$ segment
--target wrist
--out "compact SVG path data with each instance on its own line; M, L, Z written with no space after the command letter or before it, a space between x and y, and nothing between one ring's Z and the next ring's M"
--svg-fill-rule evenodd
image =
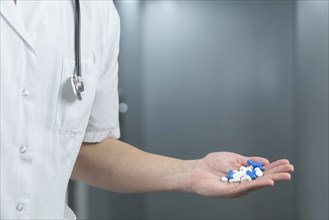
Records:
M181 177L176 179L178 179L177 191L186 192L193 192L193 175L194 171L196 168L199 161L200 160L184 160L182 164L182 168L180 176Z

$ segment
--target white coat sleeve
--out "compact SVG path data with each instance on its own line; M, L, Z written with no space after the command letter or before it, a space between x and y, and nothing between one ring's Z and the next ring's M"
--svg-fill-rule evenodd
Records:
M93 103L91 112L83 140L85 142L99 142L108 137L116 138L116 139L120 137L119 118L118 81L118 60L120 36L120 20L115 8L113 5L109 21L109 34L102 47L99 60L100 62L99 68L100 74L97 84L96 93Z

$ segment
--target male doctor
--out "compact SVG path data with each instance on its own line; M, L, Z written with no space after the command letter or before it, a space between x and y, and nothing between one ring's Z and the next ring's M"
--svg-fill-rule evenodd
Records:
M64 219L66 187L70 178L102 188L118 192L184 191L212 197L237 197L267 186L273 186L276 181L289 180L293 167L288 160L280 160L270 163L267 159L259 157L247 157L227 152L212 153L199 160L181 160L144 152L128 144L118 140L120 134L118 118L118 61L120 30L119 17L112 1L81 1L81 70L84 86L81 102L75 98L70 80L75 71L75 1L45 1L1 0L0 28L1 32L1 67L0 90L1 106L0 110L1 136L1 219ZM246 165L248 158L265 164L264 176L253 181L238 183L225 183L218 180L230 169L237 169L242 165Z

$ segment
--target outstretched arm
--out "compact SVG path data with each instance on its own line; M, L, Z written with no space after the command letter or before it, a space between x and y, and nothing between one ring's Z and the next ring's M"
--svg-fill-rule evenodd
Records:
M142 151L130 145L118 140L107 138L101 142L95 144L83 143L72 174L72 180L78 180L97 187L113 191L131 193L163 191L178 191L191 192L206 196L233 197L244 195L251 191L259 189L268 186L273 186L275 181L290 180L290 174L293 170L293 167L288 160L279 160L269 164L268 159L257 157L245 157L234 153L224 152L211 153L202 159L196 160L182 160L153 154ZM248 159L264 163L264 176L257 178L256 180L242 183L226 183L219 181L220 177L225 175L229 169L238 169L242 165L247 165Z
M196 161L185 161L148 153L140 150L130 145L118 140L110 138L96 144L90 144L84 143L82 146L73 170L72 179L82 181L94 186L118 192L136 192L169 191L184 190L188 184L188 176L195 165Z

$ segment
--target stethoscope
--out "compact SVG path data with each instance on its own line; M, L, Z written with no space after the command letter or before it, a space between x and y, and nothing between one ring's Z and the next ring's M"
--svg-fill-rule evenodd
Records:
M75 61L76 59L75 66L75 70L72 77L71 78L71 83L74 94L77 99L77 100L81 101L82 100L82 96L81 94L84 90L84 86L81 71L81 63L80 44L80 34L81 30L80 13L80 4L79 0L75 0Z

